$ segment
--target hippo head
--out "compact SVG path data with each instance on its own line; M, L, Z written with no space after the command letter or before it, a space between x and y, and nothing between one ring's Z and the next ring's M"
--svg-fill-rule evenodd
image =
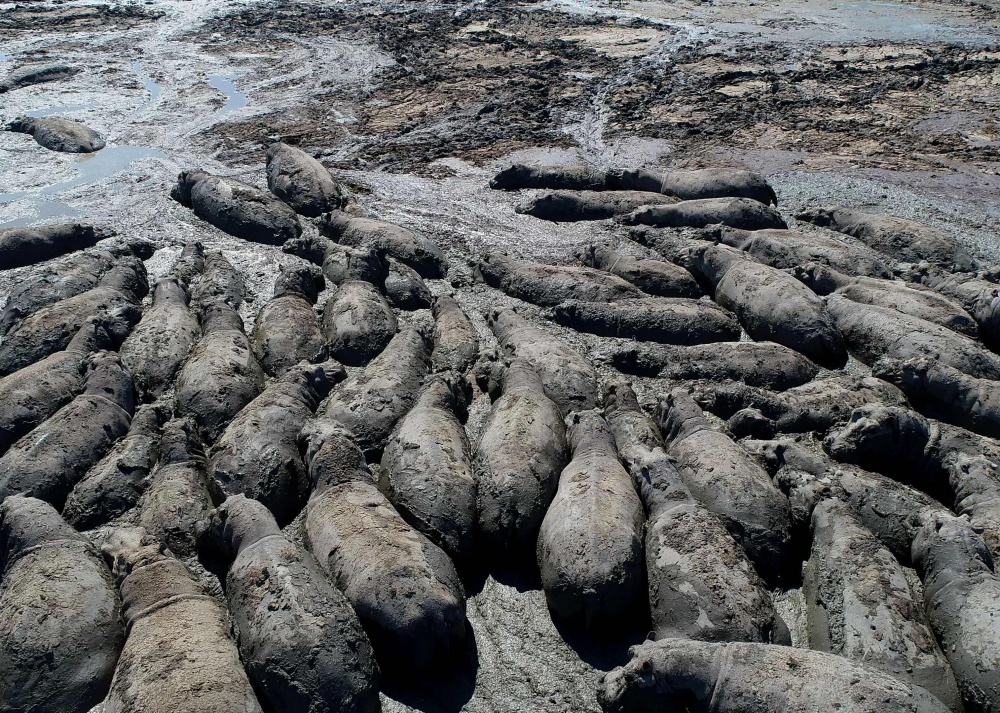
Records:
M285 148L289 146L281 142L273 142L267 146L265 153L265 157L267 161L270 161Z
M572 411L564 418L567 429L567 440L573 452L584 451L593 446L609 446L614 447L615 442L609 426L600 409L588 409L580 411Z
M201 170L195 170L191 171L182 171L178 177L177 183L171 190L171 198L185 206L191 207L191 192L195 184L199 181L209 176L209 174Z
M792 275L818 295L828 295L835 291L838 285L833 272L828 266L812 262L792 268Z
M656 206L642 206L629 213L618 215L614 217L614 222L625 226L648 225L653 224L653 215L656 211Z
M207 335L214 332L231 331L244 331L243 320L236 311L229 303L228 298L221 296L217 296L204 307L201 317L201 323L203 335Z
M808 222L821 227L828 227L834 222L833 213L834 208L826 207L814 207L802 211L796 214L795 219Z
M315 419L304 428L298 438L299 449L308 465L309 476L314 494L334 486L354 481L373 482L373 477L367 465L364 453L355 442L353 433L347 428L335 421L327 419Z
M289 238L282 246L282 251L285 253L295 255L311 262L318 264L322 262L328 246L329 240L319 235L303 233L296 237Z
M747 437L761 439L771 438L775 435L776 427L775 422L768 418L757 408L744 408L734 414L727 422L727 427L736 439L741 439Z
M604 713L625 713L629 711L657 711L661 713L707 708L715 682L711 679L712 658L716 650L714 646L701 642L678 639L664 639L656 642L648 641L629 649L631 661L607 674L598 689L598 700Z
M102 548L103 555L110 566L119 590L127 630L131 629L135 622L155 610L157 605L176 596L206 593L193 578L183 563L175 558L169 549L140 526L116 529L108 535Z
M930 425L923 417L905 408L884 406L880 404L868 404L854 410L848 423L838 430L833 431L824 441L824 448L837 460L858 465L871 470L890 472L921 461L924 449L930 438Z
M303 297L311 303L315 303L319 293L326 287L322 272L313 265L304 265L288 266L282 265L279 269L279 274L274 285L274 297L276 298L287 295L295 295Z
M718 284L733 265L747 259L746 255L740 251L722 244L704 243L702 244L694 244L687 248L685 257L681 262L682 266L695 272L699 276L714 286Z
M81 326L70 342L67 351L76 351L89 354L94 351L103 350L109 350L114 348L114 344L106 327L107 317L90 316Z
M153 290L154 298L154 303L166 299L174 298L180 303L187 305L189 301L188 294L179 278L173 275L169 275L157 279L154 284Z
M221 554L229 561L246 548L266 537L280 534L280 529L270 510L263 503L239 494L229 497L217 508L211 512L205 525L201 544Z
M656 407L655 418L667 443L682 439L695 432L709 427L701 409L687 391L681 388L676 388L665 396L661 397Z
M789 445L790 440L770 440L748 439L741 442L741 446L763 463L768 472L773 475L779 471L785 463L784 457Z
M500 171L490 182L490 188L497 190L512 190L522 186L532 173L532 169L525 165L515 164Z
M724 242L722 238L731 229L722 224L711 224L699 230L698 238L702 240L715 243Z
M471 382L463 375L453 371L445 371L428 376L425 382L425 391L437 393L442 403L453 411L460 421L464 422L468 416L467 408L472 399L473 391Z
M85 393L103 398L118 405L130 415L134 413L135 405L135 399L133 379L131 375L121 362L117 353L108 351L98 351L89 355L85 364L86 372Z
M160 465L193 461L204 461L205 457L203 447L196 427L192 420L185 418L174 418L165 424L162 430L162 436L160 446Z
M495 401L501 394L505 369L498 353L494 350L483 350L475 363L469 371L469 377L478 387L481 391L488 394Z
M378 248L372 244L359 247L349 247L327 242L323 253L317 262L321 261L323 265L323 273L330 282L337 285L354 280L358 280L377 284L383 281L387 272L385 264Z
M134 238L127 241L126 247L131 254L140 259L147 260L151 258L156 251L156 247L151 241L139 238Z
M555 221L563 221L570 220L577 211L577 204L578 198L576 194L559 191L549 191L525 201L515 207L515 213L529 215Z
M574 258L583 265L595 268L597 260L597 254L599 247L597 244L591 243L574 252Z
M540 314L542 318L568 325L572 325L576 323L579 316L579 301L575 300L569 300L552 307L543 309Z
M637 397L630 383L624 379L616 379L606 383L603 392L603 401L606 415L610 415L618 411L641 411Z
M101 548L102 554L119 582L135 568L171 557L169 550L141 527L122 527L109 532Z
M981 536L983 529L972 525L966 517L957 517L933 512L916 516L918 526L911 546L911 556L914 563L925 576L939 568L965 574L994 571L994 563L989 550Z
M144 264L141 259L131 256L120 258L117 264L102 277L100 285L119 291L128 296L132 301L137 302L147 295L149 288L148 277Z
M327 213L323 214L320 226L320 230L329 237L335 240L341 236L355 218L356 217L347 212L338 210L334 210Z
M282 377L281 381L300 384L305 390L304 396L314 411L316 404L326 397L334 386L346 378L346 371L341 363L332 359L319 364L314 364L304 361L293 367Z
M921 357L904 360L882 357L872 367L873 376L897 386L906 393L919 393L923 391L928 371L935 367L935 362L927 358Z

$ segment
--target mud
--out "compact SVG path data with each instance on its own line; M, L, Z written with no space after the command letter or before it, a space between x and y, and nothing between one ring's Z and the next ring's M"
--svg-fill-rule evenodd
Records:
M774 186L788 226L807 233L819 230L791 219L808 206L838 204L914 219L948 231L984 262L998 262L1000 135L995 101L1000 65L998 11L986 3L736 0L730 3L563 0L477 4L370 1L234 3L223 0L102 3L96 0L30 3L0 2L0 82L28 63L63 64L81 68L71 77L6 92L0 105L0 121L40 114L81 121L105 137L107 148L88 156L53 153L23 135L0 132L0 229L69 219L113 229L124 239L149 239L158 250L146 264L151 282L168 273L184 242L195 239L224 254L248 283L240 314L249 334L282 266L302 266L302 260L270 246L250 245L217 230L167 196L180 171L198 168L266 189L265 146L281 140L318 158L370 217L399 224L434 239L452 262L447 279L426 281L433 295L450 294L469 316L484 350L497 346L483 315L506 305L595 361L603 379L616 373L603 359L628 342L584 334L544 320L537 309L473 280L467 259L501 249L516 258L571 265L573 252L597 240L635 258L657 257L625 239L628 230L607 221L556 225L514 212L534 192L489 191L488 180L508 163L586 163L601 170L646 167L657 170L728 166L760 172ZM629 632L618 642L595 647L555 627L537 581L526 575L471 585L467 607L477 653L466 676L437 696L385 686L384 711L597 711L594 690L603 672L627 660L626 644L639 642L646 632ZM490 406L481 394L471 406L467 435L475 443ZM0 299L38 270L28 267L0 271ZM660 379L634 378L636 391L645 405L671 386ZM400 328L428 320L430 312L400 313ZM845 370L867 376L867 369L852 360ZM199 570L218 596L218 579ZM795 602L795 589L777 598Z

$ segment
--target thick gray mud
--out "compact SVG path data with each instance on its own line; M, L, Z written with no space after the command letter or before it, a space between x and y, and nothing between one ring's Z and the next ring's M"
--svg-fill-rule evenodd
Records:
M842 204L913 219L947 230L987 262L1000 262L1000 131L996 90L1000 82L1000 16L991 4L806 0L743 0L652 2L597 0L473 3L186 0L125 1L111 6L92 0L0 2L0 78L29 62L59 62L82 68L75 77L0 94L0 123L24 114L79 119L106 138L108 147L89 157L49 152L27 135L0 131L0 229L70 218L112 228L125 238L150 240L158 250L147 263L151 281L167 273L185 241L197 240L222 253L245 275L251 294L240 310L249 332L282 264L296 264L299 258L223 234L168 197L179 171L199 168L265 188L264 148L279 139L319 157L371 216L422 231L444 248L453 265L447 280L428 281L433 293L452 293L472 319L484 349L496 344L483 316L491 308L513 305L596 360L603 378L614 374L601 360L617 344L541 320L539 310L473 281L469 258L495 249L546 262L566 262L580 246L595 240L623 241L626 230L607 221L555 225L513 211L526 196L489 190L487 181L506 163L586 163L598 168L734 166L763 173L775 189L790 228L816 230L791 218L806 205ZM388 690L385 711L596 711L595 686L645 632L632 632L621 641L595 648L556 629L537 583L489 579L471 583L468 615L476 643L468 667L430 692ZM800 594L796 590L776 596L796 646L808 646ZM468 435L474 443L490 405L481 394L472 405ZM0 272L0 299L34 271L31 267ZM657 379L635 379L640 400L647 404L667 386ZM221 598L219 580L192 561L203 581ZM421 312L402 314L401 324L429 318ZM852 359L846 371L865 374L868 369ZM649 255L634 243L621 243L626 252ZM297 537L298 521L285 530Z

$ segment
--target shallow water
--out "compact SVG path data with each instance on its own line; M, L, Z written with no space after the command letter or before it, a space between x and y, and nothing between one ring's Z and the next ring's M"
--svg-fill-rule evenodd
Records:
M27 116L35 118L41 118L51 116L61 115L81 111L90 110L94 108L92 105L66 105L62 106L57 106L24 112Z
M13 56L8 54L4 54L0 53L0 62L8 62L13 61Z
M164 158L167 154L158 150L141 146L124 145L106 148L83 159L77 165L79 175L69 180L50 185L41 191L40 195L51 195L83 185L86 185L111 176L128 168L132 163L145 158Z
M226 104L216 112L217 114L223 115L247 106L248 102L247 95L239 91L234 83L236 75L211 75L208 79L209 86L226 94L227 98Z
M5 229L29 226L53 218L76 217L82 214L79 211L65 203L60 201L38 201L34 203L35 214L11 221L0 223L0 229Z
M132 69L139 79L145 88L150 94L150 102L154 101L159 97L162 92L162 86L143 72L140 61L137 60L132 62Z
M166 158L166 153L152 148L141 146L126 145L106 148L96 153L87 155L73 165L77 175L69 179L50 184L40 190L11 192L0 194L0 205L25 201L34 212L33 216L26 216L0 224L2 228L21 227L38 223L53 217L65 217L81 215L76 209L61 201L55 201L47 198L81 186L92 184L126 170L136 161L149 158Z

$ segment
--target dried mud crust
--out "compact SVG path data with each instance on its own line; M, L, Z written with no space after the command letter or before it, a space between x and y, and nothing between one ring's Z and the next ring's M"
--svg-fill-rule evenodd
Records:
M347 127L329 122L323 87L300 109L214 127L229 140L234 158L246 142L260 144L275 136L320 147L343 142L348 132L354 146L329 161L338 168L379 167L393 171L426 172L428 162L453 155L479 165L523 147L565 147L575 145L572 124L600 123L601 140L638 135L672 143L675 159L705 164L705 156L732 149L756 148L831 153L860 167L922 169L941 157L984 166L1000 160L1000 129L993 112L1000 53L941 44L864 44L843 46L745 39L685 41L681 33L646 19L563 13L529 3L499 2L484 11L453 6L422 8L377 5L325 7L287 3L247 7L205 23L196 39L227 37L214 51L227 51L258 42L280 43L292 36L327 34L373 43L396 63L380 71L373 86L353 96L357 121ZM795 27L800 19L777 24ZM987 18L982 8L969 11Z
M709 147L798 149L836 154L854 161L858 166L914 169L927 164L913 153L937 154L972 163L990 163L1000 158L1000 128L993 118L993 90L1000 53L938 46L886 45L816 48L803 53L803 47L774 45L741 48L732 54L716 48L683 48L668 67L636 67L629 73L630 85L612 93L607 100L614 117L609 128L687 143L692 154ZM949 108L960 105L967 112L961 117Z
M104 4L67 6L59 2L26 2L0 6L0 31L5 30L33 32L44 31L57 31L68 32L100 29L129 28L143 22L154 20L162 16L161 12L153 12L134 5L110 5Z
M528 146L572 146L572 140L560 129L566 114L583 99L589 76L605 76L615 67L612 59L563 36L583 26L615 27L614 18L589 19L557 12L535 12L517 5L499 3L489 11L467 11L450 8L371 14L286 3L266 8L255 6L206 24L203 33L210 35L226 27L232 43L254 42L271 37L271 28L278 26L288 35L333 32L373 43L396 62L378 75L376 88L356 97L357 123L349 128L358 144L341 167L354 168L377 164L386 169L419 172L432 160L457 155L479 164ZM308 107L290 121L273 115L216 129L261 143L266 136L280 134L285 141L306 137L310 145L331 145L343 140L342 129L310 125L309 116L324 116L323 106Z

